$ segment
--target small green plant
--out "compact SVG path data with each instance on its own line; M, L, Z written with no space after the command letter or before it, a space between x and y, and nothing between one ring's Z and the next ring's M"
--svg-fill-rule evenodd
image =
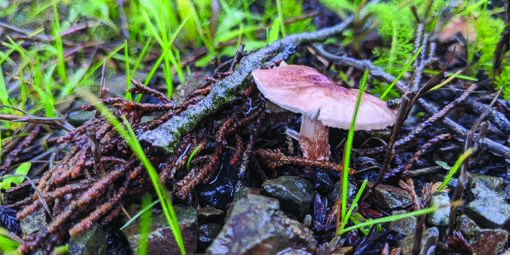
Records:
M408 62L397 76L393 82L388 86L387 86L385 90L382 94L380 98L384 100L393 90L393 88L400 79L407 71L411 70L412 66L412 65L422 50L421 46Z
M14 172L14 176L7 177L3 176L2 180L0 182L0 189L6 190L12 187L12 184L17 185L21 184L24 180L25 178L21 176L26 176L28 173L31 167L31 163L29 162L24 162L18 166Z

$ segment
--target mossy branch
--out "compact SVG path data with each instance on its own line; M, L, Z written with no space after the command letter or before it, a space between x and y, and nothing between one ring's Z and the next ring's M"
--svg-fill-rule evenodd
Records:
M140 141L148 143L155 147L166 150L171 152L182 138L185 135L196 127L198 123L206 117L215 113L223 106L229 103L235 98L235 94L249 78L252 71L271 61L286 58L295 52L295 48L303 44L321 41L325 40L332 36L340 33L352 22L352 18L348 18L341 23L332 27L323 29L313 32L291 35L247 56L241 60L238 69L215 85L209 95L196 104L180 114L173 117L155 129L145 132L139 136Z

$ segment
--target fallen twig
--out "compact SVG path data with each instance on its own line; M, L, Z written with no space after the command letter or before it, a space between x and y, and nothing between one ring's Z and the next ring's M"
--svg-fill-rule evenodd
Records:
M341 64L348 65L360 70L368 70L373 77L389 83L391 83L396 79L391 75L386 73L380 68L376 66L369 61L363 60L358 60L353 58L347 57L339 57L334 60L338 61L337 64ZM506 158L510 158L510 148L494 141L491 139L486 137L480 142L491 152L502 156ZM440 121L445 125L451 129L458 135L464 136L468 129L466 129L454 121L449 118L445 117ZM423 98L419 98L418 102L429 114L434 115L440 111L433 105ZM395 83L397 90L404 91L405 86L402 82L398 81Z
M195 105L190 107L182 113L174 116L164 123L156 128L143 133L139 137L140 140L158 148L173 151L175 147L182 137L196 127L198 123L208 116L217 112L223 106L229 103L235 98L235 94L242 86L250 76L253 70L261 67L265 64L286 58L293 53L296 47L302 44L324 40L332 36L341 32L352 22L352 18L348 18L343 22L335 26L314 32L298 34L289 36L245 57L241 61L237 70L216 84L208 95Z

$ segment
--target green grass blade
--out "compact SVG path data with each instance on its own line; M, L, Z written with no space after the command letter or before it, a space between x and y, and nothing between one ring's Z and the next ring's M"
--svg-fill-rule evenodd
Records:
M188 157L187 165L187 169L189 173L190 170L191 162L194 157L198 151L202 149L202 147L204 146L200 145L196 147L192 152L189 158Z
M362 184L362 185L359 190L350 207L348 211L345 216L345 217L342 218L342 222L340 228L340 230L344 229L346 224L347 224L348 219L350 219L352 212L357 206L358 202L362 195L364 190L365 189L368 182L368 181L369 180L365 179Z
M467 150L459 157L454 165L449 171L445 179L442 183L438 189L438 191L442 191L446 186L449 182L453 176L458 170L464 161L465 160L473 153L473 149L471 148L470 148Z
M423 48L423 46L421 46L413 56L411 59L405 66L392 83L389 85L381 96L382 97L380 97L383 101L395 85L405 73L409 70L419 54L420 54Z
M361 80L356 103L351 123L348 134L346 143L344 148L343 163L343 168L341 178L341 213L341 223L345 220L346 215L346 211L348 188L348 180L350 160L351 152L353 141L357 117L363 93L366 87L368 76L368 70L365 70L362 80ZM337 228L337 234L339 232Z
M119 229L119 230L123 230L129 226L148 210L149 210L154 206L160 202L160 200L156 200L147 206L143 206L143 209L136 214Z
M53 20L52 29L53 35L55 39L55 47L57 50L57 71L60 77L63 84L65 84L67 80L66 73L66 69L64 56L64 52L61 33L59 14L57 6L57 1L55 0L53 2L53 13L54 17Z
M371 226L375 224L379 224L389 222L391 222L407 218L431 213L437 210L437 208L433 207L429 208L427 208L407 213L396 215L389 216L381 218L368 220L366 222L349 227L344 229L337 234L337 235L341 235L350 231L355 230L359 228L367 226Z
M150 210L143 210L145 211L141 214L140 221L140 239L137 250L137 254L139 255L143 255L147 254L148 248L149 235L151 228L152 215L152 211ZM149 195L145 195L142 200L142 207L145 208L150 207L151 202L150 201L151 199Z
M0 228L0 254L11 255L15 255L22 254L16 250L20 245L21 244L16 241L9 238L10 234L11 236L10 232L5 229L1 227Z
M1 65L0 66L0 103L7 106L10 106L9 100L9 96L3 73L3 71Z
M125 90L125 99L130 100L132 100L131 93L128 92L128 88L127 87L130 82L132 78L130 70L130 58L128 41L126 39L124 42L124 56L125 72L124 77L125 75L126 92Z

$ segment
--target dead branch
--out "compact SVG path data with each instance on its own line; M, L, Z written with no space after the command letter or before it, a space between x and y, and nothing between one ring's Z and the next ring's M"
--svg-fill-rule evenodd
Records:
M216 112L235 98L236 91L244 85L254 69L261 68L264 64L287 58L294 52L295 48L302 44L324 40L332 36L341 32L352 22L352 18L348 18L344 22L332 27L313 32L298 34L289 36L243 58L240 63L238 69L215 85L209 95L204 98L198 103L179 114L174 116L158 127L154 129L141 134L138 139L155 147L169 151L173 151L178 142L189 132L195 128L200 121Z

